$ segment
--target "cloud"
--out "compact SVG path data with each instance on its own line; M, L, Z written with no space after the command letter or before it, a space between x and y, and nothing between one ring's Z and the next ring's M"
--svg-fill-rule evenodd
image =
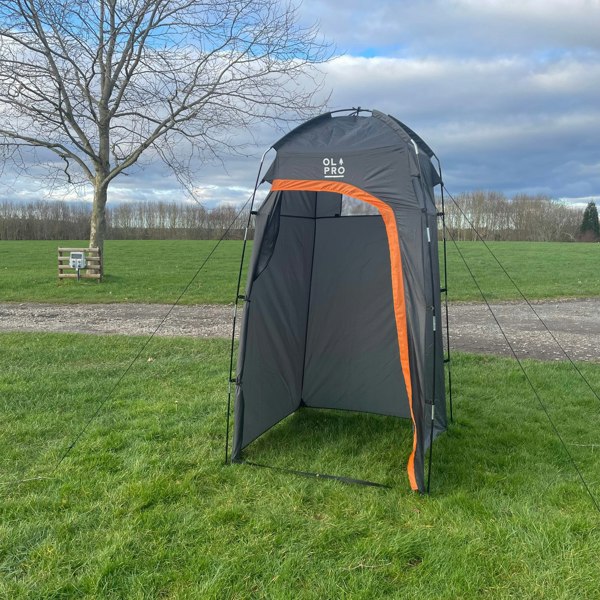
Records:
M600 34L600 0L429 0L379 0L368 4L362 0L304 0L299 13L307 24L318 14L323 35L346 53L322 67L332 109L353 107L376 108L402 119L428 142L442 160L446 183L453 193L485 188L510 194L539 192L578 202L600 197ZM262 153L286 132L266 122L248 132L238 132L236 144L245 155L226 156L220 161L193 163L194 187L197 199L208 206L221 202L238 203L246 200L253 187ZM141 199L183 199L184 194L174 177L149 156L142 164L114 182L110 198L121 201ZM28 197L45 182L38 175L33 185L18 177L12 191Z
M594 154L600 154L600 106L594 102L594 89L600 89L600 67L594 65L585 70L577 61L563 61L537 69L536 65L523 60L463 61L344 57L331 64L328 79L334 87L333 101L336 107L361 105L368 108L376 108L394 115L414 129L429 143L446 166L447 183L460 191L475 188L500 189L512 192L535 189L557 196L575 188L585 195L600 190L600 173L581 168L573 170L572 165L587 165ZM572 178L586 175L586 181L574 183Z
M305 0L301 9L308 23L318 14L323 33L342 50L350 50L324 67L333 109L361 106L389 112L416 130L438 152L444 166L446 183L456 191L494 189L508 193L544 193L554 197L595 197L600 195L600 171L597 167L600 150L600 66L600 0L453 0L402 0L381 0L376 3L352 0L341 3L331 0ZM232 174L252 180L251 169L244 169L240 161ZM263 140L269 139L268 127L260 134ZM277 140L280 132L273 132L270 142Z
M510 55L532 52L537 53L566 48L573 52L588 49L600 50L598 24L600 17L600 3L596 0L442 0L383 0L367 3L362 0L347 0L342 3L331 0L305 0L303 11L307 20L313 15L319 15L319 21L325 35L335 40L341 50L354 54L381 50L387 55L465 55L488 56L493 54Z

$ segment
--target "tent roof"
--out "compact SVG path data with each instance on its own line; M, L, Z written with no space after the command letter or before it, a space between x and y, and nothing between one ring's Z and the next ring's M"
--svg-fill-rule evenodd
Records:
M431 161L433 151L416 133L396 119L376 110L347 109L323 114L297 127L274 144L277 155L262 181L287 180L325 181L349 184L389 203L398 203L408 207L420 207L420 201L416 198L411 177L421 175L431 187L442 182Z
M354 111L347 115L337 116L331 112L320 115L302 124L287 134L275 143L273 147L277 152L290 153L312 152L316 148L326 147L333 152L350 152L355 149L362 151L386 147L403 146L414 143L431 158L434 154L428 145L412 130L396 119L376 110L370 111L364 111L353 109L347 109ZM364 116L360 112L371 112Z

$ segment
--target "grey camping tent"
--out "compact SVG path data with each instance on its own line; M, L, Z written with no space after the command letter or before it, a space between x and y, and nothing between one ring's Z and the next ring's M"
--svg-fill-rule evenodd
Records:
M433 152L423 140L401 122L380 112L355 109L324 114L296 128L273 145L276 155L263 180L271 183L270 192L256 213L254 242L247 280L236 376L232 461L242 461L242 450L266 431L301 407L353 410L407 418L413 423L413 444L407 468L411 489L425 492L425 453L435 437L446 428L446 415L436 211L434 188L441 180L432 163ZM346 216L343 209L349 198L369 206L375 214L367 216Z

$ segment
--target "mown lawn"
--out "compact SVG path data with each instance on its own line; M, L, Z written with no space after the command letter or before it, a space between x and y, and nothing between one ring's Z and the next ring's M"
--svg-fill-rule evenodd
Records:
M14 242L0 241L0 301L25 302L155 302L172 303L177 299L215 245L215 241L107 241L105 251L105 281L101 284L91 281L57 281L57 246L86 246L84 242L56 242L38 241ZM600 296L600 244L497 242L488 244L516 283L529 299ZM203 270L181 299L181 304L228 303L234 300L241 250L241 241L225 241L220 245ZM520 299L519 294L481 242L461 242L459 246L488 298L492 300ZM457 301L482 300L454 245L450 241L448 245L449 299Z
M365 415L304 410L284 422L247 449L247 458L264 463L370 479L392 485L388 491L298 477L243 465L223 466L228 343L222 340L154 339L56 474L51 468L92 414L139 347L144 338L46 334L4 334L0 336L0 564L0 598L316 598L448 598L597 598L600 578L600 519L543 413L512 360L456 354L453 367L456 423L435 443L431 497L410 493L404 467L410 448L410 427L406 421ZM600 405L565 364L531 362L525 365L593 492L600 497ZM600 365L580 365L594 387L600 388ZM50 478L13 485L5 482L42 475Z
M80 241L51 242L47 241L0 242L0 301L64 302L69 303L151 302L174 303L215 246L216 241L156 240L138 241L107 241L105 248L105 278L101 284L93 280L69 280L57 281L57 247L85 247L87 243ZM216 303L231 303L235 297L242 245L240 241L223 241L210 258L200 276L193 282L181 300L181 304Z
M486 242L489 247L507 272L528 299L570 298L600 296L600 244L536 242ZM464 256L487 298L493 300L523 299L494 258L481 242L459 242L458 247ZM447 245L449 278L449 296L451 300L466 301L481 301L481 297L455 246L450 240Z

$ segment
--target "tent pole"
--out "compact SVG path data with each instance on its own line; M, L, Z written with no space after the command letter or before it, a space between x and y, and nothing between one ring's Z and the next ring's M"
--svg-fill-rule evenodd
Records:
M228 463L229 434L231 409L232 383L237 383L233 371L237 317L239 300L246 298L240 296L240 292L243 268L248 238L248 232L254 212L253 209L257 190L260 184L260 176L266 155L271 150L270 146L262 155L252 195L248 217L245 228L241 257L236 290L233 314L232 332L230 350L229 374L226 425L225 454L225 464Z
M428 471L427 482L427 493L430 493L430 486L432 467L433 441L435 417L436 383L437 377L437 320L435 300L435 282L433 266L433 255L432 257L433 246L431 242L432 236L429 225L429 220L426 223L426 232L428 243L428 250L430 266L430 270L432 307L433 354L433 372L432 385L431 408L431 420ZM424 218L428 219L428 215ZM436 236L437 234L437 226L436 228Z
M433 343L433 375L432 379L431 410L431 418L428 469L426 491L429 495L430 489L432 466L433 442L435 423L435 409L436 391L437 369L437 318L435 296L436 285L434 276L432 234L429 224L429 218L424 207L425 219L425 232L427 237L430 268L430 273L432 321ZM417 144L412 139L417 159L417 163L419 167L419 171L422 178L420 162L418 157L419 151ZM435 234L437 237L437 209L436 212L436 221ZM440 284L438 277L437 287L439 290Z
M449 398L450 420L453 423L452 377L449 328L448 290L447 255L447 241L446 230L444 184L442 178L442 173L441 164L437 156L434 155L437 162L440 179L441 189L441 204L442 232L443 246L444 268L444 297L446 338L446 362L448 365L448 386Z
M430 487L432 467L433 442L434 431L435 413L435 404L431 404L431 416L430 439L429 455L428 466L427 489L427 493L430 494Z

